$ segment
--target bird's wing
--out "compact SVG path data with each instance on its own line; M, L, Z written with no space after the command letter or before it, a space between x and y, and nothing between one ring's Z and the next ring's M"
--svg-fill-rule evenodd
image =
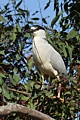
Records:
M49 46L50 50L49 48L50 58L50 62L53 68L60 74L68 74L66 72L66 68L63 60L60 54L50 45Z

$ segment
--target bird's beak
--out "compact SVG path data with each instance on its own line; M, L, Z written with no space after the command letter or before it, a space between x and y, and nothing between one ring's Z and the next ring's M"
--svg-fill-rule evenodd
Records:
M35 31L31 29L27 29L26 32L31 33L33 33Z

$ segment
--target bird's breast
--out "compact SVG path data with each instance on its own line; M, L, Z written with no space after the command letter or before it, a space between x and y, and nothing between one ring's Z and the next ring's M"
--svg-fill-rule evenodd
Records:
M41 65L41 64L45 63L48 58L48 55L49 57L47 50L46 52L47 47L44 41L42 41L42 42L38 40L34 40L33 43L32 48L33 46L33 57L35 62Z
M40 42L38 41L33 41L33 54L34 62L36 66L40 71L42 73L46 75L46 74L52 76L54 76L53 73L52 67L50 63L49 54L47 43L43 42L38 43Z

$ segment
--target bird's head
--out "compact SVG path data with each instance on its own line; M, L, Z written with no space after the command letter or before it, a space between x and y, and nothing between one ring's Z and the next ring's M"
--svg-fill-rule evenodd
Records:
M38 25L33 25L29 30L28 28L27 32L32 33L34 37L41 37L46 36L46 33L44 28Z

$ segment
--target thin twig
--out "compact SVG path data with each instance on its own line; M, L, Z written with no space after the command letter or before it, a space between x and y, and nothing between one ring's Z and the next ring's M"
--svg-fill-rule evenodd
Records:
M39 6L40 11L41 19L43 18L42 15L41 7L40 2L39 0L38 0ZM43 23L42 21L42 25L43 27Z
M5 39L4 40L0 42L0 44L2 44L8 42L10 40Z
M26 95L30 97L31 95L31 93L28 93L24 91L21 91L14 89L8 87L8 90L11 91L15 92Z

